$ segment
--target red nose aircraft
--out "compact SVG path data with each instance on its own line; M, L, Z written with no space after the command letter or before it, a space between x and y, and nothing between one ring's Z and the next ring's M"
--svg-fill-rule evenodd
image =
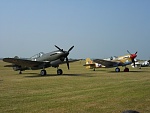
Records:
M124 72L129 72L129 68L126 67L126 65L129 65L133 63L134 67L135 65L135 60L134 60L137 56L137 52L136 52L133 54L131 54L128 50L126 51L130 54L118 57L114 57L109 59L96 59L92 61L88 58L86 60L86 64L83 66L87 66L87 68L94 69L95 72L95 68L99 68L103 67L108 68L116 67L115 71L118 72L120 72L120 70L119 66L125 66Z

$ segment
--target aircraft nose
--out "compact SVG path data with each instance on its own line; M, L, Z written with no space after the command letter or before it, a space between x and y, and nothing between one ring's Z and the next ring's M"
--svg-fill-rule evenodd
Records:
M66 56L70 55L69 54L69 52L66 52Z
M133 59L137 57L137 55L135 54L131 54L130 58Z
M65 51L64 50L63 56L66 57L69 55L69 52Z

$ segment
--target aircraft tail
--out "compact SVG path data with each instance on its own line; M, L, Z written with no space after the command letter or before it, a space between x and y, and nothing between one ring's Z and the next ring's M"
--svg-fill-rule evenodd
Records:
M90 58L86 58L86 64L94 64L92 60Z
M86 60L85 65L82 66L86 66L87 69L91 69L95 68L95 64L90 58L86 58Z

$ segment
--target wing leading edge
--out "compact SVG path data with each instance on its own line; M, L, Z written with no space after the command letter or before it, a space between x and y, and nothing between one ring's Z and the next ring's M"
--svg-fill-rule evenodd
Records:
M27 67L37 67L43 64L45 62L33 61L23 59L9 58L4 58L3 61L10 63L12 63L16 65Z

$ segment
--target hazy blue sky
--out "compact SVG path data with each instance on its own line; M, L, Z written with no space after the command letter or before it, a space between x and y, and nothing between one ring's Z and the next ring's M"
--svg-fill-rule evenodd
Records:
M54 50L58 50L53 46L56 45L66 50L67 50L73 45L76 47L70 52L69 58L84 58L88 57L93 58L105 58L116 55L117 56L127 54L127 49L132 53L138 52L138 58L143 59L150 59L150 0L0 0L0 57L13 57L17 55L21 57L29 57L37 53L42 51L46 53Z

